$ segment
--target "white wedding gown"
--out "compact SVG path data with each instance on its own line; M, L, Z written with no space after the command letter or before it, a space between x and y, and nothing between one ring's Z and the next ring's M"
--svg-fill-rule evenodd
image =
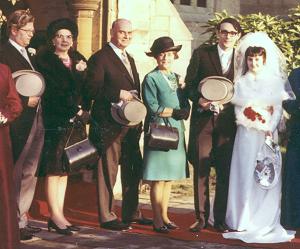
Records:
M286 231L280 224L281 180L270 190L263 189L255 182L254 175L257 154L265 140L265 135L264 131L271 130L276 134L276 128L281 116L281 101L283 97L279 94L284 89L274 88L274 81L265 75L261 75L255 78L249 72L235 84L235 95L233 101L236 113L238 127L233 152L231 165L229 189L226 219L226 223L229 227L237 232L224 233L223 237L227 239L238 239L248 243L276 243L289 241L294 238L295 231ZM264 113L265 108L269 106L274 106L274 113L268 117L264 116L266 121L263 125L261 121L254 122L244 116L243 111L246 106L251 106L260 113ZM267 83L265 79L269 79ZM275 96L279 96L276 100Z

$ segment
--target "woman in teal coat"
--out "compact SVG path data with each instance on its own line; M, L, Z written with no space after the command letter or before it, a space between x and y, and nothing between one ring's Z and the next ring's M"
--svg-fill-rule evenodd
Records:
M148 111L145 123L145 135L149 129L149 123L165 124L163 118L168 119L171 125L179 130L179 142L177 150L161 151L153 149L147 146L147 138L145 138L144 165L143 179L151 182L151 189L150 194L153 213L153 227L154 231L162 233L168 233L170 229L178 229L178 226L168 218L168 213L167 213L172 181L187 178L187 163L184 136L184 124L183 120L188 118L190 109L188 101L184 94L182 89L179 84L178 75L171 71L171 67L175 59L178 58L177 52L181 49L182 45L174 46L173 40L169 37L161 37L156 39L147 55L155 58L158 66L152 71L146 75L142 85L142 89L144 102L147 107Z

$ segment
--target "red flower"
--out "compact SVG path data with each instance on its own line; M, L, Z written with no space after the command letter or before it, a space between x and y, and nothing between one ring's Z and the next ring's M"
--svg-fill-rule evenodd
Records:
M259 119L257 120L263 123L265 123L265 119L263 119L262 115L259 113L253 110L252 107L248 107L244 109L243 113L246 117L252 121L256 121L254 120Z

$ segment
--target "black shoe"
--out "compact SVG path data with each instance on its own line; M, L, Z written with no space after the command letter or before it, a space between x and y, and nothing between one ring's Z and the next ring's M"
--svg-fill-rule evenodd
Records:
M113 230L118 231L122 231L130 229L130 226L129 225L122 222L117 219L107 222L102 223L100 226L105 229Z
M20 240L22 241L31 240L33 238L33 234L32 234L25 228L21 228L19 229L20 233Z
M168 230L167 226L164 225L158 228L156 228L153 224L153 230L158 233L165 233L163 234L169 233L169 228Z
M175 222L170 221L169 223L165 223L165 225L168 229L173 230L179 229L179 226L174 223Z
M80 231L80 228L79 227L74 225L71 225L66 227L68 228L72 231Z
M195 223L190 226L189 231L192 232L200 232L201 230L206 228L207 226L206 222L205 222L202 220L197 220Z
M214 229L218 232L229 232L230 230L230 228L224 223L215 223L214 225Z
M123 223L127 224L136 223L134 224L145 225L153 225L153 220L148 218L142 217L143 218L138 218L130 220L123 220Z
M32 233L32 234L40 232L42 229L38 227L30 225L28 225L24 228L29 232Z
M48 230L49 232L52 231L53 228L58 234L67 235L71 235L73 234L71 230L67 227L62 229L63 228L59 228L50 218L48 221Z

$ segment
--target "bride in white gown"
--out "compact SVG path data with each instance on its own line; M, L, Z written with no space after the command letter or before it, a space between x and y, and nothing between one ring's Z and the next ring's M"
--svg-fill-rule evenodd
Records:
M254 178L254 172L258 153L265 140L266 136L271 136L276 142L277 129L282 113L281 102L288 96L284 89L287 78L285 71L285 62L284 57L278 48L266 34L262 32L257 32L248 34L242 38L237 47L235 54L235 93L232 102L235 106L236 120L238 127L233 152L231 165L229 189L226 219L226 224L236 232L223 233L223 237L229 239L238 239L248 243L276 243L289 241L294 238L295 231L286 231L280 224L281 176L275 186L270 189L264 189L257 184Z

